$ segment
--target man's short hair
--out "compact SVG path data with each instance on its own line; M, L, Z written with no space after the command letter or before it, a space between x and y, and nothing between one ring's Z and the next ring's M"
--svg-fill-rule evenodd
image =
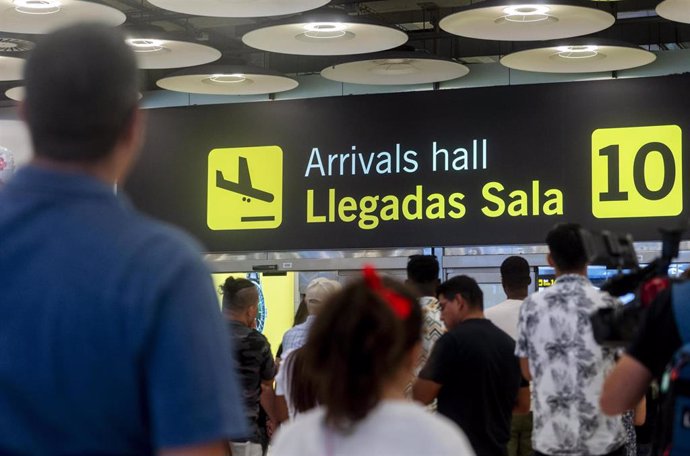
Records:
M579 270L586 266L588 261L586 251L581 236L581 225L573 223L558 224L549 232L546 238L546 242L549 248L552 259L558 269L565 272L570 272Z
M26 95L25 102L25 113L36 155L64 162L93 162L105 157L111 152L132 116L138 103L138 73L135 57L121 32L110 27L92 24L82 24L60 30L44 37L31 53L25 68Z
M452 278L442 283L438 288L437 295L445 297L448 301L454 299L457 294L461 295L467 302L470 306L476 309L483 310L483 292L477 283L473 278L463 275L452 277Z
M236 278L229 276L220 288L223 296L222 301L223 310L237 312L242 312L253 305L257 305L258 290L255 284L248 279L240 278Z
M507 288L514 289L527 287L531 283L530 272L530 268L528 262L523 257L517 256L510 256L504 260L500 267L502 284Z
M342 287L339 282L325 278L320 277L311 281L307 286L305 293L305 300L309 314L313 314L319 311L323 305L329 298L342 289Z
M438 280L440 267L438 260L435 255L413 255L409 257L407 265L407 278L413 282L420 284L427 284Z

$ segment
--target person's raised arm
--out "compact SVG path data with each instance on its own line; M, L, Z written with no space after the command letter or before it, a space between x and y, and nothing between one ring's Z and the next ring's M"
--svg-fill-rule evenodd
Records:
M413 388L413 399L425 405L429 404L437 397L439 392L441 388L441 385L433 381L424 379L419 377L414 383Z
M653 377L651 372L641 363L634 358L628 355L623 355L614 369L606 379L600 399L600 406L603 412L608 415L616 415L621 414L628 410L634 409L640 401L645 395L647 388Z

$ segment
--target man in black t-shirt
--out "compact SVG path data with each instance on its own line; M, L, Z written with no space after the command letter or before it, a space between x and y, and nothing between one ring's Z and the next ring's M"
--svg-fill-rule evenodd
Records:
M629 348L628 353L622 356L615 368L607 378L603 390L600 403L603 412L610 415L617 415L634 408L637 403L643 398L651 381L655 378L660 378L671 359L675 351L679 349L683 343L678 326L679 324L690 325L690 321L676 321L675 313L672 305L673 293L681 291L675 287L690 287L690 282L685 282L664 291L655 299L644 318L636 338Z
M246 279L228 277L222 287L223 295L223 310L229 325L230 332L234 340L236 368L242 384L246 415L249 421L251 433L244 441L232 441L231 446L234 454L250 456L261 456L263 452L262 445L262 434L259 421L261 405L268 415L269 419L273 419L273 382L276 370L269 343L265 336L255 329L254 330L259 300L258 290L254 283Z
M521 379L518 360L514 355L515 341L483 316L483 294L475 280L465 276L457 276L440 285L438 293L442 319L449 331L437 341L426 365L422 370L413 388L414 399L426 404L430 403L434 398L438 398L438 412L457 423L464 431L478 456L504 456L507 452L506 447L510 434L510 420Z

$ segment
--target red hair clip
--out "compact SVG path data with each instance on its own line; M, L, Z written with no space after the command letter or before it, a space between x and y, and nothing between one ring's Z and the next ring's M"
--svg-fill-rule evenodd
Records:
M404 320L411 314L411 305L408 299L392 290L384 286L381 278L376 271L374 267L370 265L366 265L363 270L363 274L365 282L370 289L380 295L390 307L397 317Z

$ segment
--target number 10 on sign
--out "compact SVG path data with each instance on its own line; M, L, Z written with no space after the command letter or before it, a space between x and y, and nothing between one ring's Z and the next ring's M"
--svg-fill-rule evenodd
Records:
M599 129L592 133L592 214L598 218L626 218L672 216L680 215L683 207L682 130L676 125Z

